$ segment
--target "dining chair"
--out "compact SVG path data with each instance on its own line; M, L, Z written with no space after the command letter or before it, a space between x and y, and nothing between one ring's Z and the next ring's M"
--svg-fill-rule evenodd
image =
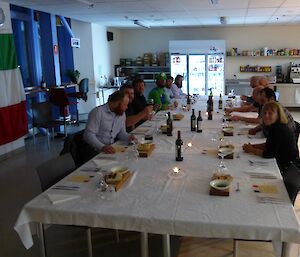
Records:
M59 108L59 113L61 117L63 117L64 132L65 138L67 135L67 125L69 125L74 124L78 122L78 116L76 120L72 119L72 117L70 114L69 109L70 105L76 105L77 107L77 103L75 102L70 101L66 92L64 88L60 88L54 87L53 88L49 88L49 100L51 103Z
M35 128L44 128L46 129L47 141L48 149L50 149L50 138L49 134L50 132L50 128L52 132L52 137L54 134L54 128L64 124L63 121L55 120L53 117L52 107L51 103L47 102L43 102L39 103L32 103L31 107L32 109L32 119L33 139L35 145Z
M298 166L300 167L300 160L299 163L290 163L289 167L288 167L283 176L283 180L290 199L293 205L294 205L297 196L299 191L300 191L300 170ZM237 257L237 253L238 249L237 242L240 241L257 241L259 240L246 240L234 239L234 244L233 257ZM261 242L271 242L269 241L259 241Z
M38 175L42 191L46 190L50 187L58 182L66 176L76 169L72 156L68 153L67 153L65 154L64 154L49 160L43 163L36 168L37 174ZM91 228L88 227L84 227L86 231L87 242L88 246L88 255L89 257L93 257L92 249L91 232ZM44 227L42 230L43 236L44 234ZM77 227L79 226L75 226L73 227ZM45 242L44 245L46 245Z

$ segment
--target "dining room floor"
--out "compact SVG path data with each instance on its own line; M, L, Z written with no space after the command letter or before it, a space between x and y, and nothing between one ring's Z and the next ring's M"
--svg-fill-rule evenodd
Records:
M63 145L63 138L57 138L53 139L49 150L47 144L46 137L42 136L37 136L36 144L33 144L32 138L25 139L25 149L9 158L0 161L0 257L35 257L39 256L39 248L37 243L28 250L25 249L13 228L19 213L25 203L41 193L38 178L36 174L35 169L38 165L58 155L62 149ZM83 257L87 256L87 250L84 229L65 226L50 226L46 231L46 240L48 257ZM117 243L115 230L99 229L93 229L92 235L94 256L109 257L136 257L140 256L139 243L139 233L120 231L120 241ZM232 256L233 240L180 237L171 237L172 256L177 257L223 257ZM239 252L238 257L274 257L272 243L243 241L239 243ZM158 257L162 256L161 247L161 237L158 235L150 235L149 246L150 257ZM293 244L290 257L299 257L300 252L297 245ZM74 126L70 129L69 133L73 133L84 128L85 124L82 124L78 127ZM300 216L300 196L295 204L295 208L299 218ZM293 111L292 113L295 120L300 121L300 111Z

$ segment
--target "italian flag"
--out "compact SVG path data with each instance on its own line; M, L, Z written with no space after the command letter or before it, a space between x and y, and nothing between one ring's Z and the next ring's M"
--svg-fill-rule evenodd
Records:
M22 80L20 71L17 65L16 51L11 26L5 26L5 23L11 23L9 13L6 13L6 20L3 27L0 27L0 145L6 144L15 140L25 135L28 131L26 107L26 99Z

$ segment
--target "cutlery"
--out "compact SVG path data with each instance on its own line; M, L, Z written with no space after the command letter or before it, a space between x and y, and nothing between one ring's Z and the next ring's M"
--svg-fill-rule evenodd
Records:
M59 185L57 185L55 186L54 187L69 188L80 188L80 186L73 186Z
M66 188L58 187L54 187L51 189L58 190L64 190L77 191L80 189L78 188Z
M256 161L248 160L250 165L253 166L255 165L260 166L268 166L268 162L260 161Z

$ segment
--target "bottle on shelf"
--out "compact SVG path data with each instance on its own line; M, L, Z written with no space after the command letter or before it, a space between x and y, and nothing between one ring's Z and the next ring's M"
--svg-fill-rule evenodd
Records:
M182 142L181 136L181 132L179 129L177 133L177 138L175 142L175 150L176 148L175 156L175 160L178 161L183 161L182 150L183 140Z
M223 109L223 102L221 93L220 92L220 97L218 103L218 109L221 110Z
M167 136L172 136L172 134L173 126L170 112L168 112L168 116L166 124L167 126Z
M191 131L196 131L196 120L195 111L196 110L192 109L191 122Z
M197 119L197 132L200 133L202 132L202 121L201 112L199 109L199 113Z

